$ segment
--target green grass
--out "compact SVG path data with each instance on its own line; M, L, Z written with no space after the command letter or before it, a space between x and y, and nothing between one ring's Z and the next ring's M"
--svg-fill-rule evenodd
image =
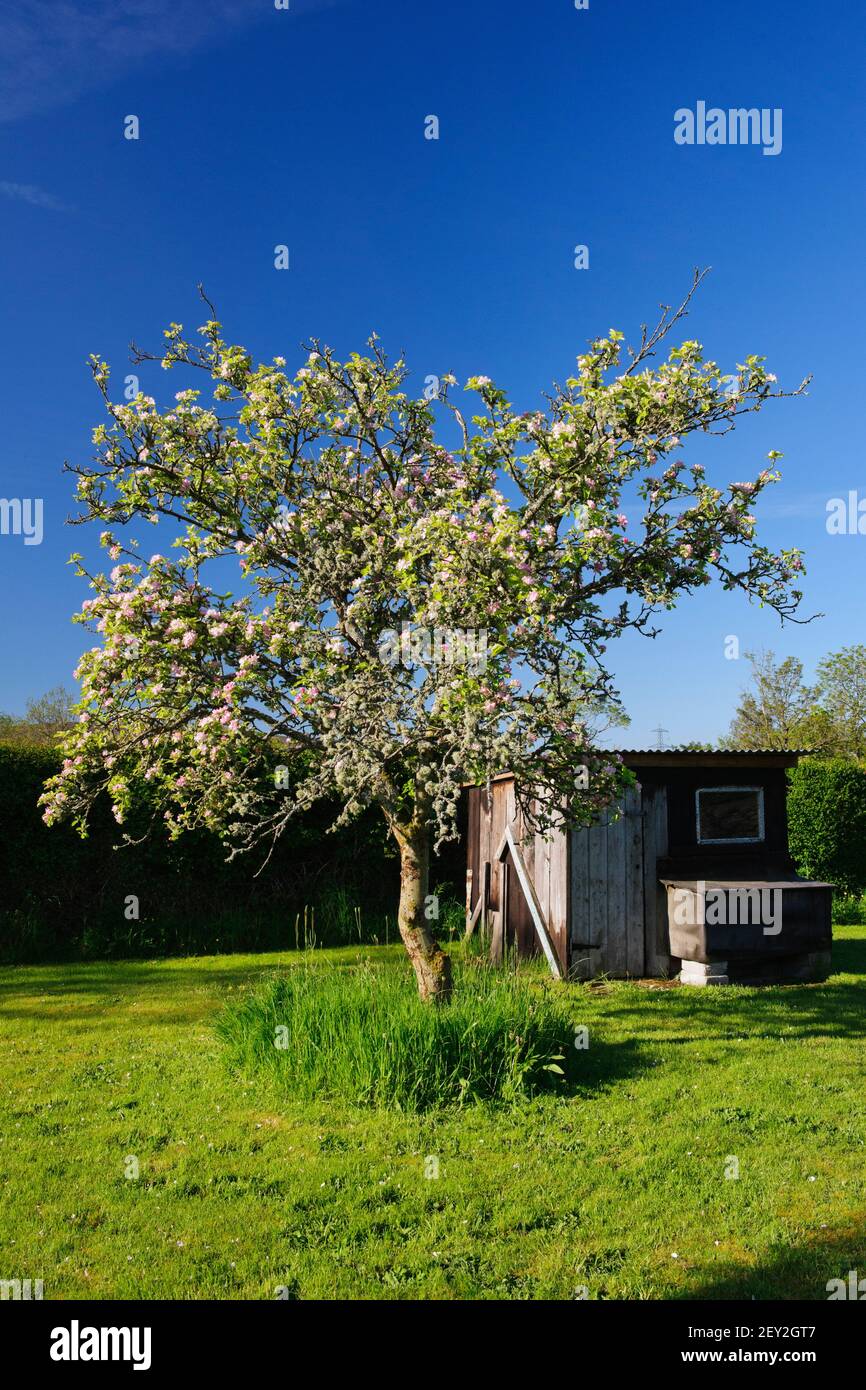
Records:
M217 1026L233 1064L248 1074L269 1072L287 1098L311 1100L329 1098L409 1112L478 1100L518 1101L544 1091L559 1091L580 1072L569 993L549 981L546 987L513 972L490 968L476 959L457 963L454 998L447 1007L431 1008L420 1001L411 972L365 961L351 969L320 961L309 951L304 962L225 1011Z
M822 986L704 991L625 984L562 987L574 1023L589 1026L590 1050L580 1053L580 1084L572 1096L543 1096L511 1106L476 1103L413 1115L359 1107L346 1102L288 1100L276 1074L248 1077L230 1072L214 1025L226 1001L264 984L276 969L303 969L303 957L294 954L4 968L0 973L0 1278L44 1278L46 1298L273 1298L281 1286L298 1298L570 1298L584 1284L591 1298L826 1298L826 1281L866 1265L866 929L837 928L834 977ZM317 952L317 958L349 968L363 956L405 971L398 947ZM737 1158L740 1179L723 1176Z

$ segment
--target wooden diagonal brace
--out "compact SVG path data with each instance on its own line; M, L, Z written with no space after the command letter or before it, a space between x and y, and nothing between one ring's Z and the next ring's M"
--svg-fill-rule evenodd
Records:
M562 979L562 972L556 952L545 923L538 899L525 864L521 850L513 835L511 828L507 826L495 856L496 861L501 862L509 851L540 942L553 976L558 979Z

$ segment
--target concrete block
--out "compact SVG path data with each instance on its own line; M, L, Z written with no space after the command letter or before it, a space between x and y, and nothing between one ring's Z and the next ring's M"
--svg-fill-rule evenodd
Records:
M720 985L729 985L727 961L714 961L706 963L685 960L681 960L680 983L699 986Z

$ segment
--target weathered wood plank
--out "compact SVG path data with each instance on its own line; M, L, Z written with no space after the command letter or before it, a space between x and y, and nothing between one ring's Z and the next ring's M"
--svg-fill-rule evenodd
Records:
M667 854L667 801L665 788L645 785L643 789L644 895L644 910L645 970L649 976L668 976L672 968L667 931L667 905L665 891L658 880L657 859Z
M657 975L656 918L656 904L655 885L657 874L656 863L659 852L656 819L656 805L657 789L651 785L644 785L642 806L644 850L644 922L646 971L650 975Z
M569 909L570 937L573 948L587 946L591 940L589 914L589 831L586 826L570 830L569 865Z
M501 964L503 955L503 923L502 914L497 910L491 910L489 914L491 944L490 945L490 961L495 964Z
M508 945L514 947L521 956L532 955L539 949L534 926L524 895L518 891L510 894L506 937ZM534 883L534 835L528 834L525 814L515 795L511 807L510 823L515 841L521 848L529 877Z
M589 930L585 944L600 951L606 962L608 957L607 873L607 828L605 822L596 822L588 829L588 918Z
M510 901L512 897L511 888L511 867L507 856L501 863L501 897L500 912L499 957L500 961L504 960L510 945L509 936L509 923Z
M607 933L605 951L605 971L617 977L623 977L627 972L626 872L626 851L625 818L621 813L616 819L611 818L607 826L607 868L605 885L607 902Z
M562 974L566 974L568 970L568 909L567 904L568 882L568 841L567 832L561 828L557 828L550 833L550 905L547 919L550 935L555 947Z
M517 937L520 950L528 956L537 952L539 947L530 911L523 894L519 892L516 896L515 904ZM535 843L535 835L527 823L525 815L520 814L515 837L522 851L528 874L534 885L536 880Z
M492 804L490 822L490 842L488 860L491 864L490 906L493 911L501 912L502 880L501 864L496 857L497 848L502 838L507 822L508 798L509 782L499 781L492 784ZM506 924L502 922L503 932Z
M637 787L627 789L624 800L624 826L626 869L625 892L626 942L626 966L628 974L634 977L642 977L645 970L643 838L641 794Z
M534 862L534 888L541 912L545 921L549 920L550 902L550 880L551 866L550 841L548 835L538 832L534 836L533 858Z

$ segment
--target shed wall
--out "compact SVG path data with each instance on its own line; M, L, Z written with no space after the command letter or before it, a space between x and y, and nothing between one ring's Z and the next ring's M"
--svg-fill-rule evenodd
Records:
M664 891L657 879L656 860L667 847L667 819L664 787L631 788L626 792L617 815L609 814L589 827L570 830L569 908L570 972L581 979L604 973L617 977L668 974L670 963L666 933L666 909Z
M518 844L563 972L568 970L568 837L561 830L539 835L528 826L516 801L513 779L502 778L493 782L489 788L471 788L468 793L467 824L467 873L472 875L466 899L469 910L474 909L483 885L486 864L490 865L490 934L494 957L504 949L515 948L523 957L540 954L541 948L528 906L508 856L503 863L496 861L496 854L508 824Z
M604 972L616 977L668 974L671 964L668 947L665 891L658 880L656 860L667 852L667 807L664 787L629 788L617 819L611 815L589 827L539 834L529 829L516 802L513 779L502 778L487 788L473 788L468 791L467 908L471 915L484 885L485 864L490 866L489 931L494 959L507 948L516 948L521 956L539 955L540 945L529 909L508 856L502 864L495 859L507 824L517 840L563 972L585 979Z

